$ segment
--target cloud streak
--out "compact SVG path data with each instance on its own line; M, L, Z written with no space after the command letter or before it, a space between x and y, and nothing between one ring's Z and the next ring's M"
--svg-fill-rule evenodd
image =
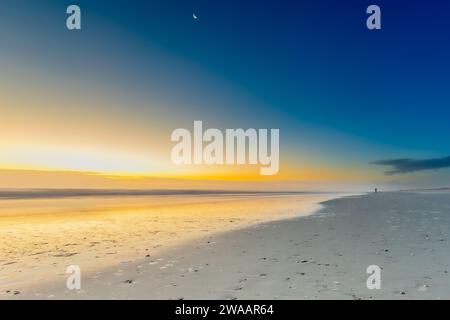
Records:
M379 160L370 163L372 164L386 166L391 166L392 170L386 171L385 174L388 175L392 175L408 173L426 170L433 170L445 168L450 167L450 156L441 158L423 159L418 160L405 158L403 159L399 159Z

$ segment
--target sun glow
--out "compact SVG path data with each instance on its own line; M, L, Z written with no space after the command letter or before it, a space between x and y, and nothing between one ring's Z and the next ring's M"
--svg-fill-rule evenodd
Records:
M0 165L2 169L35 170L61 170L97 172L112 174L123 174L136 175L145 172L154 172L162 168L157 163L141 156L137 156L111 151L94 150L89 148L84 149L61 146L53 146L32 145L28 146L12 146L7 149L3 148L2 155L0 159Z

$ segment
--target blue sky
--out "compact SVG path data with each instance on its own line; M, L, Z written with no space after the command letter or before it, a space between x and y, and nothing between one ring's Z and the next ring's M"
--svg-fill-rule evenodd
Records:
M117 1L18 1L2 1L0 9L0 35L4 47L0 53L0 64L6 71L3 79L18 79L25 73L31 87L36 82L64 95L103 96L122 103L117 106L101 104L96 111L105 118L116 112L126 116L132 126L157 126L164 134L179 126L188 127L195 120L205 120L216 128L255 127L280 128L283 154L290 164L319 163L325 167L345 168L352 165L377 171L381 177L390 169L369 163L374 161L404 158L425 159L443 158L450 154L450 102L450 62L450 2L434 0L430 1L324 1L238 1ZM82 11L82 30L73 32L65 29L65 8L70 4L78 4ZM366 7L371 4L380 5L382 12L382 30L370 31L366 28ZM448 180L449 172L445 168L440 171L438 186ZM433 181L437 177L407 173L415 179Z

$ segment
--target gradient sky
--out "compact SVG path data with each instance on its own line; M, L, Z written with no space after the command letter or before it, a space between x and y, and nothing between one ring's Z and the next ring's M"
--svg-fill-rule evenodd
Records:
M65 171L53 186L70 186L67 179L76 172L92 172L124 178L186 178L249 181L260 180L257 167L173 167L170 158L170 134L176 127L191 128L194 120L204 120L210 128L280 128L281 167L279 175L263 180L298 182L302 189L321 189L334 188L351 189L450 185L450 164L427 169L426 164L450 155L450 2L438 0L342 1L320 0L300 1L240 1L210 0L118 1L106 0L46 1L2 0L0 7L0 109L1 113L0 142L0 188L52 186L48 175L34 181L31 172ZM82 31L68 31L65 26L66 7L77 3L82 9ZM376 3L382 8L382 31L369 31L366 27L366 7ZM407 159L424 161L418 170L386 175L397 162L379 161ZM73 186L105 186L84 178ZM154 187L151 179L145 187Z

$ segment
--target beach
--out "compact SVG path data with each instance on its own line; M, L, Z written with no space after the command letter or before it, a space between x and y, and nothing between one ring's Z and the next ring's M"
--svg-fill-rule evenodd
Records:
M326 194L305 194L231 193L167 192L166 196L157 192L153 195L135 196L106 196L93 192L89 195L79 196L79 191L71 192L57 192L5 193L8 198L0 200L0 298L20 298L30 297L45 298L57 296L49 293L44 295L34 292L29 288L42 287L55 283L65 288L66 270L69 265L79 265L84 275L89 275L89 279L106 268L117 267L162 253L170 248L217 233L234 230L260 223L312 213L320 207L317 203L333 196Z
M72 199L50 200L55 213L48 212L48 200L42 200L42 213L24 214L26 206L14 213L2 207L1 230L0 299L450 299L450 289L448 244L450 231L450 198L448 192L394 192L349 196L322 194L290 195L241 195L172 197L169 205L165 197L145 198L129 198L126 206L123 199L110 199L95 208L91 202L98 203L98 199L83 200L85 208L77 208L77 213L69 215L56 208L59 201L64 209ZM78 264L82 270L81 290L67 290L65 267ZM373 264L381 268L381 289L368 290L366 269Z

